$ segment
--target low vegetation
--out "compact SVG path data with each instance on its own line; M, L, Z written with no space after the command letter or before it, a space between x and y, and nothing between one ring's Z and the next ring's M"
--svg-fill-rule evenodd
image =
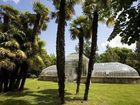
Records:
M75 83L66 83L66 105L139 105L140 103L140 84L96 84L91 84L89 96L89 101L83 102L82 97L83 99L84 89L84 84L81 84L81 90L79 94L77 95L75 95L75 91L76 85ZM57 91L58 84L53 82L39 81L35 79L28 79L25 86L25 90L22 92L15 92L1 93L0 98L0 105L58 105L60 104L60 100L59 100Z

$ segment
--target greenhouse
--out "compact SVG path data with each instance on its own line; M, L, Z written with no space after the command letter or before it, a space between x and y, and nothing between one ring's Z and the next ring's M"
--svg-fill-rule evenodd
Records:
M66 62L65 67L66 82L67 81L74 81L76 78L76 71L78 64L78 59L79 61L78 56L78 54L74 53L70 54L70 55L66 57L65 64ZM51 66L47 68L46 68L41 72L40 77L41 81L43 78L43 80L45 79L50 80L51 77L51 79L54 78L53 80L57 78L55 78L57 75L56 65L53 65ZM83 56L83 62L82 66L83 64L82 68L83 66L82 72L82 76L86 76L88 67L88 58L85 56Z
M92 74L92 76L102 76L117 77L121 77L119 76L124 77L128 76L127 77L131 76L129 77L134 76L139 76L138 72L133 68L125 64L120 63L116 62L111 62L109 63L96 63L94 67L95 68Z
M111 62L109 63L95 63L94 68L91 79L91 82L112 83L140 83L140 77L137 71L133 68L125 64L120 63L116 62ZM78 54L74 53L73 53L66 57L65 68L66 81L70 81L71 82L76 80L76 70L78 66ZM57 81L57 72L56 65L53 65L49 67L44 69L40 75L39 79L42 80ZM81 82L85 82L88 70L88 61L89 61L87 57L85 56L83 56L83 62L82 77Z

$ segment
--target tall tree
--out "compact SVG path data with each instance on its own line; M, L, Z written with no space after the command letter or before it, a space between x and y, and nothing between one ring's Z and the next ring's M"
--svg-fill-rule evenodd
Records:
M22 90L24 86L27 74L27 69L29 65L30 62L28 62L34 55L37 59L37 61L41 61L42 60L40 56L38 56L38 53L40 50L39 40L38 40L37 36L41 30L45 30L47 26L48 16L48 8L46 7L42 4L37 2L34 6L34 11L37 13L35 14L32 14L28 12L22 13L20 13L17 9L16 11L13 7L5 5L0 5L0 16L1 20L0 25L0 47L2 48L0 51L1 55L2 54L0 58L0 75L6 75L2 77L4 78L0 78L4 83L4 87L0 87L6 91L9 89L11 92L13 89L18 90L16 89L21 89ZM41 19L39 19L39 23L37 26L36 21L38 21L36 16L39 12L40 14ZM34 33L34 27L39 27L37 31L34 36L32 33ZM0 81L0 84L3 83L3 82ZM3 52L5 52L4 56L3 53ZM8 66L3 66L6 65ZM16 66L11 66L14 65ZM9 63L9 67L8 65ZM10 70L9 68L10 66Z
M88 68L88 72L85 89L84 100L88 100L88 96L90 83L91 73L92 75L93 68L95 61L96 52L97 46L97 35L98 25L98 21L106 21L107 25L112 25L113 21L112 12L112 8L110 8L111 1L112 2L114 1L108 0L86 0L84 5L83 8L84 12L89 19L89 20L93 22L91 24L92 36L91 47L91 51L89 61Z
M66 20L70 20L72 16L74 13L74 5L78 3L81 0L60 0L62 1L58 0L53 0L53 3L55 7L56 11L57 12L53 12L52 15L53 18L56 17L56 21L58 24L57 31L56 48L57 61L56 62L57 68L58 80L59 90L58 88L59 92L59 95L61 99L61 103L63 104L64 103L65 87L65 37L64 33L65 35L65 30Z
M84 7L84 11L89 18L91 21L92 19L92 38L91 51L89 63L88 74L86 83L86 87L85 91L84 100L87 100L88 98L88 94L90 82L91 73L92 73L95 60L96 48L97 42L96 44L97 40L97 33L98 23L98 19L99 21L101 20L106 21L106 23L108 26L113 24L114 22L114 18L116 18L118 13L119 12L125 10L127 8L131 7L131 4L136 0L121 1L123 0L86 0L85 3Z
M98 21L98 13L96 9L93 14L94 14L94 18L92 22L92 26L93 24L92 29L92 38L91 51L89 61L88 69L88 73L86 83L86 87L84 96L84 100L87 100L88 98L88 94L90 82L90 80L93 68L95 61L96 48L97 44L97 35Z
M66 16L65 11L65 5L66 1L65 0L61 0L60 3L60 9L59 14L58 25L57 32L56 47L57 61L56 65L57 64L58 79L60 80L58 80L59 84L58 82L59 86L59 95L61 99L61 103L64 104L65 100L64 102L65 88L65 46L64 48L65 44L65 34L64 36L65 32L65 14Z
M89 38L90 36L90 30L88 30L88 24L89 24L85 16L80 16L76 18L71 24L70 30L71 34L71 38L74 39L78 38L79 42L79 59L77 73L77 85L76 94L77 94L79 93L80 85L81 76L82 72L83 58L83 50L84 42L84 38Z

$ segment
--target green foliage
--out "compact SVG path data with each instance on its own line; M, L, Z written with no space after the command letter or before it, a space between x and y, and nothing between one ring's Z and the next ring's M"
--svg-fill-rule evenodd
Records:
M50 58L51 64L49 65L56 65L56 56L54 54L50 54Z
M33 6L33 10L38 13L40 14L44 14L43 15L45 14L48 15L49 11L49 10L46 6L39 2L34 2Z
M127 64L131 66L137 70L140 76L140 40L139 40L136 45L136 49L134 53L131 54L127 60Z
M90 24L91 25L87 18L84 16L80 16L78 17L74 20L73 21L71 24L70 30L71 34L71 38L74 39L81 37L79 36L86 38L86 39L91 37L91 33L90 26L91 28Z
M100 54L99 58L96 59L99 59L100 62L120 62L126 64L126 61L131 54L132 54L132 50L125 48L117 48L119 47L112 48L108 46L106 51L104 53Z
M108 40L112 40L114 38L118 35L121 36L121 41L122 43L126 43L130 45L130 44L134 43L139 40L140 36L139 38L140 34L140 23L139 25L140 21L140 3L137 3L137 5L131 7L129 6L120 13L116 21L114 29L110 36Z
M47 7L39 2L35 2L33 6L33 10L36 12L34 14L27 12L22 13L22 12L17 10L10 6L6 5L0 5L0 17L1 23L0 21L0 75L4 75L1 73L5 72L5 77L0 79L0 84L2 84L2 90L0 90L0 92L3 91L14 90L19 89L17 88L24 89L23 88L28 70L28 69L33 70L41 71L42 69L47 67L49 61L50 62L46 56L48 56L46 50L44 50L44 42L39 39L38 35L42 30L46 30L47 26L47 23L49 19L48 17L49 11ZM3 84L6 85L4 81L9 81L7 86L3 87ZM9 73L8 70L12 70ZM13 76L18 75L15 77ZM40 18L38 16L39 14ZM12 83L16 82L15 83L15 84ZM42 55L44 54L45 56Z
M74 7L77 3L78 4L82 2L82 0L66 0L66 7L65 5L66 9L65 7L66 17L65 16L66 20L70 20L75 13ZM54 18L56 18L56 22L58 22L59 11L60 5L60 0L53 0L53 3L55 7L56 11L51 13L52 20Z

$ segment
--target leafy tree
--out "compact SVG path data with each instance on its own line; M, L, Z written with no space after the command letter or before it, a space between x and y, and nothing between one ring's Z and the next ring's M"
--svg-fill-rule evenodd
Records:
M129 55L133 54L132 53L132 50L125 48L120 48L118 47L112 48L108 46L107 47L107 48L105 52L101 54L100 53L99 60L101 62L118 62L126 64L126 60L128 59Z
M116 21L115 26L113 31L108 39L109 41L116 37L117 35L121 36L121 42L123 43L127 43L125 44L131 45L131 44L139 41L140 29L140 24L139 26L140 18L139 20L140 14L140 4L138 0L128 0L128 1L123 3L121 6L121 7L125 7L124 8L119 15ZM136 49L136 52L130 55L128 59L126 61L127 64L133 67L137 70L139 71L139 62L138 58L139 60L139 55ZM131 4L135 1L138 1L134 3L136 4L134 5Z
M55 65L56 63L56 56L53 54L51 54L49 55L51 63L50 65Z
M127 60L127 64L135 68L138 72L140 75L140 40L138 40L138 42L136 44L136 49L134 53L130 55L128 59Z
M136 3L138 4L134 6L131 6L131 5L126 8L121 12L116 21L114 29L110 36L108 40L112 40L114 38L118 35L122 37L121 40L122 43L125 43L130 45L130 44L134 43L139 40L140 32L140 23L139 25L140 21L140 3ZM131 0L134 1L138 1L136 0Z

